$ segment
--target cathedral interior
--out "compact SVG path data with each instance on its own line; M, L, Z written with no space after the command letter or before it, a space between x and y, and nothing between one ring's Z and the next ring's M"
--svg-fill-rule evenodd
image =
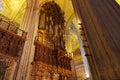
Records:
M89 0L0 0L0 80L120 80L120 36L119 38L120 30L120 0Z

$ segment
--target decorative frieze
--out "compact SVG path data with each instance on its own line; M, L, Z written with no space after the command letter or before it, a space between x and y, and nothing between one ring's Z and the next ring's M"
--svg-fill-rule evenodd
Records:
M31 73L32 77L32 80L43 80L41 79L45 80L43 79L48 80L58 80L58 79L62 80L64 79L60 79L62 78L60 77L65 78L66 75L66 78L71 76L71 71L69 70L64 69L59 67L53 66L49 66L48 64L38 61L40 62L33 62L32 64L33 66L32 71L32 75Z
M40 79L36 79L36 76L37 78L40 78L40 76L41 76L41 79L45 78L44 71L49 71L47 73L50 72L50 75L49 74L46 74L47 78L46 80L48 80L48 78L50 78L51 76L52 80L55 80L55 79L53 79L53 74L55 75L56 74L56 76L58 76L58 78L60 78L60 76L58 76L58 75L61 75L62 76L62 78L66 78L71 75L71 65L70 65L71 58L69 58L69 57L65 56L66 52L60 49L52 49L42 44L40 44L39 42L35 42L35 56L34 56L34 62L32 63L33 70L32 70L32 78L33 80L35 79L35 80L40 80ZM57 78L57 77L54 76L54 78ZM60 80L63 80L63 79L60 79ZM63 77L66 76L66 77ZM56 74L56 73L58 73ZM57 75L57 74L59 74ZM69 80L67 79L67 80ZM41 75L42 75L42 76ZM38 76L39 76L39 77ZM44 76L44 77L43 76Z

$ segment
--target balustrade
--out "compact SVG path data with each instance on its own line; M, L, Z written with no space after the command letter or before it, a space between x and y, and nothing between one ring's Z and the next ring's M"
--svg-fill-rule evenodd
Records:
M13 24L7 21L3 20L2 19L1 17L0 22L0 27L4 29L14 33L14 34L18 34L17 35L22 37L25 38L26 38L27 33L24 31L18 28L20 27L16 26Z
M0 27L0 53L9 55L14 56L18 56L21 54L19 52L23 46L23 45L25 41L25 35L23 36L24 35L20 36L18 35L14 32L9 31L10 27L8 25L6 29L3 28L5 27ZM18 29L17 29L18 31L20 30ZM0 22L1 24L1 20Z

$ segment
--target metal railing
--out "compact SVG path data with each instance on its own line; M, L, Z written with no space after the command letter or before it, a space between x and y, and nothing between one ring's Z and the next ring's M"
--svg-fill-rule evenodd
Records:
M24 38L12 33L11 32L4 29L0 28L0 53L9 55L13 56L17 56L17 57L22 53L18 53L22 50L25 40L25 38Z
M24 38L26 38L27 34L28 33L22 30L18 28L20 27L18 27L11 23L6 21L1 18L0 21L0 27L12 32L15 34L16 34Z

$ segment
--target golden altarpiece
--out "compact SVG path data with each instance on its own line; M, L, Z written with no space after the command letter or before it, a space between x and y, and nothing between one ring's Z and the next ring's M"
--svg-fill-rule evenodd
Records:
M47 2L41 7L40 11L38 28L36 38L35 36L34 46L35 44L34 59L32 63L31 62L32 67L31 76L31 80L71 80L71 63L70 65L71 57L70 59L67 55L66 57L67 52L65 49L65 40L64 42L65 26L64 13L61 9L54 1L49 1L51 2ZM17 73L19 72L18 69L19 67L23 49L27 34L26 32L18 28L17 26L19 26L14 23L9 22L9 19L8 19L1 15L0 24L0 80L7 80L12 79L16 80Z
M65 31L65 26L64 13L56 3L52 1L53 2L48 2L43 5L40 11L39 20L39 22L37 34L35 41L35 53L34 60L32 64L33 65L32 72L32 80L65 80L71 80L71 66L70 64L71 58L70 58L67 56L65 56L67 53L65 49L65 45L64 36L63 38Z

